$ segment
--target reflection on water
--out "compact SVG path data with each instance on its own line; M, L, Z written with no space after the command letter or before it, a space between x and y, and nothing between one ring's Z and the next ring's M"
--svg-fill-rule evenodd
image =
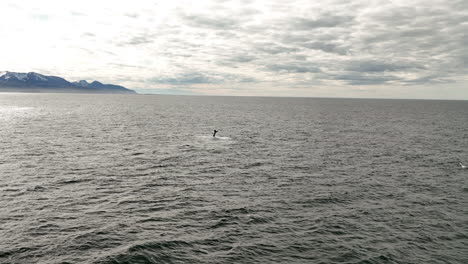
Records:
M34 108L32 107L9 106L4 106L0 105L0 120L4 121L13 119L31 116L34 112Z

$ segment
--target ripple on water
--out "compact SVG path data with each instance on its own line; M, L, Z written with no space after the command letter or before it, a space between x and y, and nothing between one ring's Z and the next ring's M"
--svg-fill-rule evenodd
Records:
M17 108L0 107L0 118L2 122L0 166L0 263L462 263L466 260L467 170L460 169L458 162L465 156L468 147L465 134L468 112L467 103L453 102L317 99L134 96L38 95L1 95L0 104ZM219 137L211 137L211 127L220 128Z

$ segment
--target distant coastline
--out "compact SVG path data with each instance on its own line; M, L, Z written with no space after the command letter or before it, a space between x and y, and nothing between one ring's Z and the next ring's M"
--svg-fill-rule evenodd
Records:
M75 82L70 82L58 76L48 76L33 72L25 73L3 71L5 72L0 72L0 92L14 92L37 93L86 93L109 94L136 94L136 91L118 85L110 84L104 84L97 81L87 82L86 80L82 80Z

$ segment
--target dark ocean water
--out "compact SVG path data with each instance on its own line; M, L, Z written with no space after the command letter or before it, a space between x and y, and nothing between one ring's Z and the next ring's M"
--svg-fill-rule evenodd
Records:
M468 101L442 101L217 97L118 95L21 94L0 94L0 263L332 263L468 263L468 170L459 166L460 161L468 166ZM213 129L218 129L218 139L211 136Z

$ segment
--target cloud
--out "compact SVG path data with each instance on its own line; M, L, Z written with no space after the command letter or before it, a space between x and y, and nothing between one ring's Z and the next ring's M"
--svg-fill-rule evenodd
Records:
M72 11L69 13L73 16L79 16L77 17L81 16L85 16L87 15L81 12Z
M214 29L222 30L233 29L237 27L238 23L236 19L228 17L213 17L206 14L182 14L181 16L183 20L187 25L195 27Z
M137 13L125 13L124 15L128 17L136 19L139 18L140 15Z
M173 95L197 95L197 93L193 91L188 89L176 88L172 87L174 88L150 88L152 89L139 88L135 89L138 93L143 94L154 94Z
M334 53L340 55L345 55L348 53L348 49L339 45L333 43L323 42L309 42L301 45L303 47L308 49L319 50L328 53Z
M270 54L274 55L282 53L290 53L295 52L299 50L297 47L288 47L271 43L256 43L254 47L257 51L257 52L261 52Z
M242 54L244 53L239 54L227 55L224 59L220 59L217 63L218 65L233 68L242 68L244 64L245 65L249 65L254 62L257 58L258 57L248 54Z
M307 63L297 63L295 64L279 64L267 65L266 68L269 71L277 72L282 73L280 72L289 73L317 73L322 71L317 67L315 65L311 65Z
M377 75L371 76L373 75L351 74L338 74L336 75L330 75L331 79L336 80L343 81L347 84L352 85L379 85L386 84L399 80L397 77L391 76L381 75Z
M213 72L203 73L195 71L195 72L184 73L173 76L161 77L160 76L151 78L147 81L151 83L162 84L181 85L204 84L218 84L223 83L227 81L231 83L237 83L254 82L255 79L246 76L230 74L221 73Z
M136 45L152 43L153 42L153 38L150 36L143 34L141 35L139 35L131 37L129 41L124 44L132 45Z
M7 0L0 12L0 23L9 26L0 28L0 33L3 37L0 48L17 52L3 53L0 65L2 69L24 71L39 69L52 74L58 69L65 76L92 76L97 79L122 80L131 88L146 85L153 87L160 85L170 88L210 85L233 93L243 84L250 86L253 94L276 93L275 89L266 85L301 88L305 95L315 95L319 85L332 94L349 89L349 94L360 87L403 85L411 91L413 86L429 86L467 83L468 45L468 3L463 0L433 0L429 3L421 0L408 1L372 2L361 0L325 0L318 2L302 0L280 1L243 0L161 1L141 0L138 5L130 2L117 2L111 5L89 0L67 3L46 0L41 2L28 0L22 1ZM244 87L243 95L250 90Z
M149 81L153 83L166 84L182 85L193 84L198 84L215 83L220 81L221 80L217 79L204 75L200 73L187 73L172 77L156 77L149 80Z
M237 55L230 58L230 61L236 63L245 63L254 61L257 58L254 56L246 54L241 54L243 55Z
M336 16L328 14L323 14L322 17L316 18L317 19L312 19L304 17L296 17L290 18L288 22L291 29L296 30L308 30L320 28L331 28L341 26L348 25L352 23L354 18L351 16Z
M404 62L396 63L374 60L357 60L353 61L350 61L344 69L348 71L361 72L369 72L373 73L388 72L394 72L410 70L419 69L424 69L424 66L419 65L415 64L411 65Z
M412 79L410 79L402 81L403 84L408 85L422 85L430 83L433 84L449 84L454 83L454 80L453 80L446 78L441 77L437 75L430 75L428 76L424 76Z
M81 34L83 37L95 37L96 35L96 34L89 32L85 32Z

